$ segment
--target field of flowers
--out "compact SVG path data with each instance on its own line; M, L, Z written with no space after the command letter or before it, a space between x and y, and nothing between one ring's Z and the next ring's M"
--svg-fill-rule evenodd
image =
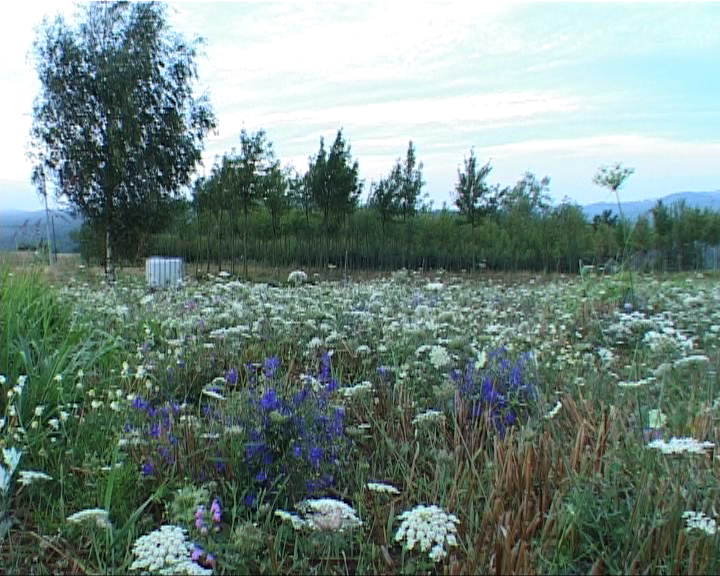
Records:
M52 288L40 274L6 269L1 271L0 398L0 573L126 573L131 574L348 573L719 573L720 539L717 532L720 428L720 283L717 275L465 277L400 271L376 280L310 282L298 273L280 287L236 281L223 273L167 290L150 291L140 278L126 278L110 288L78 276Z

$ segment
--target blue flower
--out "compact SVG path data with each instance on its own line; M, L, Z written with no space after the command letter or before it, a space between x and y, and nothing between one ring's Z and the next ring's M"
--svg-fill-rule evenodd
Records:
M278 400L276 392L274 388L270 388L262 397L260 402L263 409L267 412L275 410L278 406Z
M275 378L277 370L281 363L279 356L272 356L264 360L264 369L266 378L272 380Z
M261 483L266 481L267 479L267 472L263 470L256 475L256 480Z
M322 448L314 446L309 449L308 459L311 465L315 467L315 468L319 468L322 455Z
M153 475L155 471L155 467L151 459L144 464L142 472L143 476L147 477Z
M233 368L232 368L226 372L225 377L226 383L231 384L233 385L237 383L238 379L238 372Z

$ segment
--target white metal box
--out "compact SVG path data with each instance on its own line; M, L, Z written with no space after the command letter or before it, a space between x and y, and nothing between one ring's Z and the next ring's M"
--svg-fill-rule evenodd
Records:
M146 261L146 281L150 287L165 287L170 286L174 287L182 282L184 273L184 264L182 258L149 257Z

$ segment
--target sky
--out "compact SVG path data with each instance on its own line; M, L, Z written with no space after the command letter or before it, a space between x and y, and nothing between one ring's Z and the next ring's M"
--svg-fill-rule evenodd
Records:
M557 203L566 198L581 204L616 200L610 192L591 183L598 167L619 162L636 170L619 194L622 201L658 198L677 191L720 191L720 3L577 3L391 2L169 2L170 26L188 38L203 37L206 42L198 62L197 94L207 93L218 120L218 131L208 136L203 154L204 170L209 173L215 159L238 145L240 130L265 130L278 158L303 173L323 136L329 146L340 127L358 163L366 197L372 182L386 176L412 140L423 166L425 189L436 208L453 205L458 172L473 147L479 160L494 166L488 180L504 186L516 183L526 171L550 178L550 196ZM27 157L33 100L41 89L30 55L35 29L44 15L59 12L71 21L76 11L72 2L37 2L14 3L12 15L0 24L0 107L3 117L0 145L0 209L37 209L42 204L30 181L31 165Z

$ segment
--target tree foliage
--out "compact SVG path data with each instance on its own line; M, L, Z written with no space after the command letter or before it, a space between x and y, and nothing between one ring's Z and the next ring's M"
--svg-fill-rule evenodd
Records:
M66 198L74 209L90 221L100 223L106 231L106 269L111 279L113 274L111 244L121 236L141 227L146 229L159 220L154 217L166 209L167 203L189 180L201 153L205 136L215 125L214 115L206 97L193 97L193 85L197 77L196 62L199 41L188 42L169 28L164 6L159 3L86 3L80 22L72 27L60 15L53 21L43 20L34 44L34 56L42 90L34 103L32 133L35 158L54 179L58 195Z
M489 160L485 165L478 167L474 149L471 149L469 158L464 159L464 171L458 170L458 179L455 189L455 205L474 229L480 218L491 210L496 203L496 199L493 195L493 189L485 180L492 170Z

